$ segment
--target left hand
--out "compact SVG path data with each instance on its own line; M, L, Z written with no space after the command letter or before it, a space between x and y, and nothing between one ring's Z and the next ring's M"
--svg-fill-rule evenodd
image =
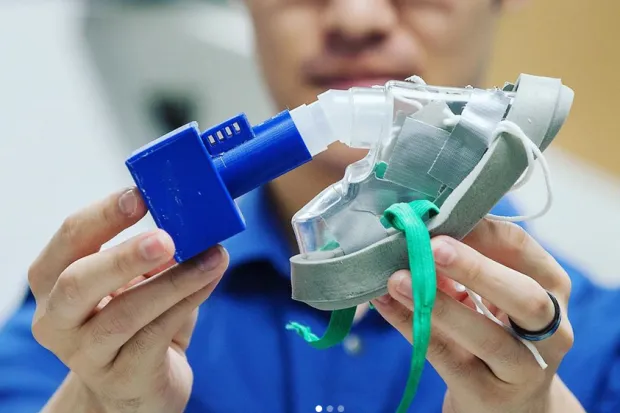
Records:
M462 242L443 236L432 238L432 248L436 266L438 291L433 312L431 337L427 358L449 387L443 405L443 413L514 413L521 412L561 413L585 412L575 398L556 375L557 368L573 343L573 332L567 316L567 305L571 288L569 276L553 258L521 228L515 224L484 219ZM526 347L500 326L477 311L467 293L455 290L454 281L478 293L492 313L508 326L508 316L523 329L535 331L545 328L554 317L554 306L547 292L553 293L560 305L562 321L558 330L549 338L533 343L549 367L543 370ZM409 271L398 271L388 281L389 294L372 301L379 313L411 342L412 338L412 318L411 277Z

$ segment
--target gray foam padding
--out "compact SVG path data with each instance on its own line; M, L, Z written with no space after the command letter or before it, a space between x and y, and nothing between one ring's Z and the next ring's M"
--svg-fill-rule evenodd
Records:
M386 293L387 280L396 270L409 268L405 238L402 233L389 229L387 237L351 254L345 255L341 249L316 254L298 255L291 258L292 298L321 310L334 310L356 306ZM446 235L459 239L465 237L511 188L527 168L526 154L519 140L504 133L493 143L473 170L446 198L438 214L427 223L431 236ZM515 86L517 93L506 119L516 123L543 150L547 148L559 131L570 111L574 95L571 89L562 85L560 80L526 75L521 75Z

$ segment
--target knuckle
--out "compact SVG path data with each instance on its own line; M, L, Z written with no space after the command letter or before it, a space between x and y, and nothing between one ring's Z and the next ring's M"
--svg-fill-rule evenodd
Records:
M136 322L139 319L138 312L129 301L129 300L118 297L119 305L114 308L108 319L103 322L108 324L104 326L101 331L106 332L109 336L116 335L122 335L130 333L134 331Z
M71 336L65 335L67 332L60 331L52 327L46 317L43 317L38 320L33 322L31 326L31 333L36 342L41 346L55 355L68 366L70 366L69 362L75 353L77 351Z
M138 335L126 345L127 351L131 358L135 358L143 355L147 353L149 348L149 342L148 338L143 335Z
M550 268L550 272L547 278L551 280L549 284L549 289L557 294L558 294L557 299L570 297L572 289L572 282L571 278L559 264L549 255L549 259L553 261L548 267Z
M60 239L66 244L71 247L75 246L79 237L79 233L80 223L79 219L74 215L70 215L64 219L59 230Z
M103 223L105 227L114 227L118 225L119 216L117 212L116 208L113 208L107 205L99 209L99 213L98 216L99 220Z
M528 318L536 319L547 318L547 313L549 312L549 308L552 307L552 303L548 295L539 287L537 288L540 291L537 293L531 294L527 297L523 311Z
M570 297L572 290L572 281L570 276L569 276L565 273L560 277L558 277L557 286L557 290L566 297Z
M113 274L130 274L134 272L133 265L133 261L131 256L127 253L120 253L118 254L112 254L111 259L110 268Z
M506 234L506 239L509 241L506 246L506 252L510 254L518 255L522 255L527 248L530 241L530 236L523 228L516 224L511 222L501 222L503 230Z
M36 261L30 265L28 269L27 276L28 283L31 288L32 286L32 289L36 289L39 284L40 274L38 261Z
M41 345L47 349L47 340L48 336L46 328L44 322L41 318L40 320L34 321L31 326L31 331L34 339Z
M90 330L87 336L89 337L89 345L86 347L96 346L94 347L104 344L107 340L112 334L112 330L105 324L100 322L96 322Z
M479 281L482 274L482 265L481 260L474 257L472 257L464 260L463 269L464 275L465 277L471 285L476 285Z
M555 333L560 335L560 340L557 340L557 349L561 354L565 354L569 352L572 348L575 340L574 335L574 331L570 325L566 326L566 322L564 320L565 326L561 326L559 331Z
M138 333L132 341L127 344L127 350L132 357L138 357L147 353L153 346L153 344L159 341L165 336L166 326L166 322L160 317L143 327L139 334Z
M166 327L166 322L161 317L154 320L143 328L143 332L147 342L149 342L158 340L165 335Z
M80 285L80 279L76 272L69 266L59 277L54 288L58 296L57 298L67 303L71 303L80 300L81 296ZM53 299L48 301L49 306L48 309L53 311Z

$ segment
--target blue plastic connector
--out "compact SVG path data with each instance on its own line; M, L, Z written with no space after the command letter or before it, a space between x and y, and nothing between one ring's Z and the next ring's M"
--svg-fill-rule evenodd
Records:
M165 231L172 237L176 247L175 260L181 263L246 229L244 220L234 200L240 196L311 160L311 156L288 111L284 111L259 125L252 127L243 113L201 133L196 122L190 123L161 137L137 150L127 159L126 164L157 226Z

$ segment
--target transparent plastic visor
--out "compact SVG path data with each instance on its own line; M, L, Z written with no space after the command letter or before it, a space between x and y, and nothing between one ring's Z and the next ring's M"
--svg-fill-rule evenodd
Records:
M370 150L365 157L347 167L343 179L322 191L293 217L292 222L301 254L337 249L349 254L388 235L388 231L381 219L383 211L396 202L410 202L417 199L427 199L440 206L447 196L475 166L491 143L491 133L507 113L515 96L514 92L497 89L487 89L438 87L399 81L389 81L385 86L369 88L353 88L347 91L329 91L319 96L315 103L292 110L291 115L313 156L327 149L330 144L339 141L350 147Z

